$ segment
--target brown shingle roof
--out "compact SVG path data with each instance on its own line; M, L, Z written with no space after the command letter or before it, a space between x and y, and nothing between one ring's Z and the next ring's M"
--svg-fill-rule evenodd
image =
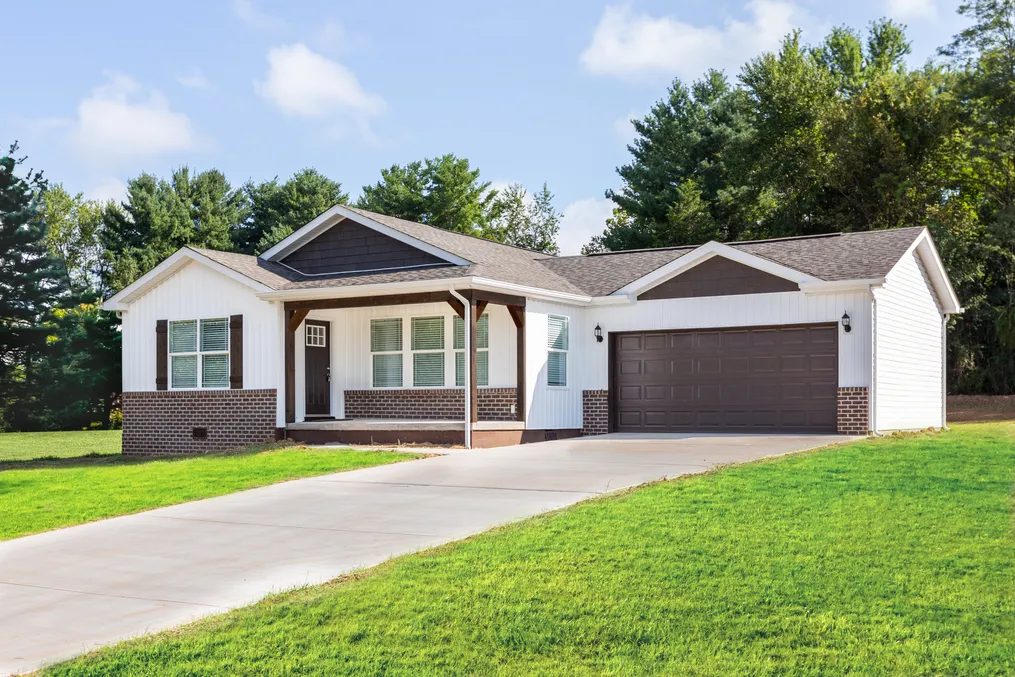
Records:
M277 263L252 256L195 248L200 253L275 290L345 287L422 280L436 280L463 277L479 277L559 292L592 296L607 295L693 250L694 246L607 253L588 256L556 257L359 209L348 207L351 211L469 261L472 265L453 265L363 274L338 274L331 276L306 276ZM890 230L728 243L728 245L827 281L884 277L924 229L916 227Z

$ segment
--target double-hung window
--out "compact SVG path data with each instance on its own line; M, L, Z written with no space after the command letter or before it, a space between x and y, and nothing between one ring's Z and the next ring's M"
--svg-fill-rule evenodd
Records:
M569 318L565 316L548 315L548 345L547 378L548 386L567 387L567 358L569 346Z
M487 386L489 382L489 360L488 356L489 340L489 315L484 313L477 321L476 336L476 358L477 386ZM455 315L453 321L453 336L455 355L456 379L456 386L464 388L465 380L465 324L461 317Z
M171 389L209 389L229 387L229 324L227 318L173 321L169 322L169 341Z
M411 319L411 346L413 361L413 387L443 387L445 383L445 351L444 320L443 315L433 317L419 317Z
M402 318L387 318L371 320L371 334L370 338L372 358L372 382L374 388L395 388L402 387L403 381L402 352Z

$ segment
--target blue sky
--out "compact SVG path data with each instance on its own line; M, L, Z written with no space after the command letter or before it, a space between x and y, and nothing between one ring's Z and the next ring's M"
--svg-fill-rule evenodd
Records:
M121 197L127 179L145 169L163 176L184 163L198 170L217 166L237 185L248 179L285 178L302 167L313 166L340 182L354 197L387 166L450 152L469 158L495 186L518 180L532 191L547 181L565 218L560 238L563 253L575 253L602 225L611 208L603 191L618 184L614 168L628 160L629 117L643 115L675 76L691 81L711 65L735 74L746 59L774 46L794 26L815 43L835 24L861 28L882 15L907 23L914 44L913 65L921 64L965 24L947 0L859 0L852 2L778 0L609 3L587 0L472 2L274 2L270 0L217 0L146 3L114 1L95 3L0 0L9 67L0 74L0 143L18 139L31 165L44 169L49 179L93 198Z

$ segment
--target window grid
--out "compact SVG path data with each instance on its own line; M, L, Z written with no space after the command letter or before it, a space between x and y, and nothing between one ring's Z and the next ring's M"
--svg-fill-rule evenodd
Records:
M306 324L306 345L310 347L326 347L326 328L322 325Z
M226 389L230 387L229 378L229 326L227 318L208 318L210 319L169 321L170 389Z

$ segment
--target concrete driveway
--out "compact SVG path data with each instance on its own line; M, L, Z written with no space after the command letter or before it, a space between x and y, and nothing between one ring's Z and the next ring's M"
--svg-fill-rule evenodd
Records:
M271 592L323 582L396 556L456 540L507 523L645 482L703 472L722 464L744 462L849 440L842 436L764 436L626 435L618 434L468 452L300 480L74 527L0 543L0 674L28 671L100 646L251 603Z

